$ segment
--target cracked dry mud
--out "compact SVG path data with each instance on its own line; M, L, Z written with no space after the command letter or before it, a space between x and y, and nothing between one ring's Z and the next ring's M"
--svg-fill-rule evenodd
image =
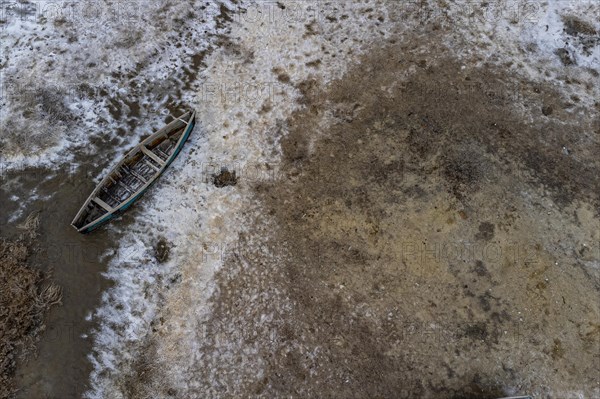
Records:
M212 339L201 348L213 370L214 392L224 396L295 397L495 398L511 394L532 394L542 398L575 397L598 397L599 332L599 274L592 264L598 257L598 221L600 206L598 119L587 113L574 118L573 103L552 89L488 66L482 68L464 67L442 48L429 49L439 58L427 60L408 55L411 42L376 49L342 79L325 88L317 81L293 82L301 90L306 108L287 121L288 134L281 139L285 162L282 179L255 186L260 205L247 213L257 219L254 230L240 237L240 242L218 275L218 290L212 301L215 310L210 322ZM199 371L198 380L211 379L208 372ZM552 106L553 114L541 111Z

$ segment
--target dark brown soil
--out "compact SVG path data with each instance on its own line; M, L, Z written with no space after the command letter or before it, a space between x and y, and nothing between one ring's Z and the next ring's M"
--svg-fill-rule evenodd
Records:
M574 117L559 93L488 66L465 69L441 48L427 50L441 56L426 63L404 51L417 43L375 50L342 80L325 89L315 80L299 84L305 109L286 122L289 132L281 141L285 160L282 180L256 185L256 192L262 203L253 232L240 238L241 245L218 275L219 287L214 298L213 331L239 350L239 356L217 358L218 385L224 394L281 397L495 398L512 394L533 394L540 398L566 397L578 391L591 398L600 395L596 366L600 360L599 271L589 264L598 260L597 231L600 202L600 144L591 117ZM228 346L217 340L203 343L203 353L215 353ZM249 362L264 365L265 372L259 375L247 370ZM316 132L327 120L328 132L319 138ZM585 257L571 249L584 247L592 250ZM238 326L236 336L227 336L227 326ZM194 378L209 379L201 369ZM553 107L554 113L541 112L542 107ZM398 78L413 69L405 80Z

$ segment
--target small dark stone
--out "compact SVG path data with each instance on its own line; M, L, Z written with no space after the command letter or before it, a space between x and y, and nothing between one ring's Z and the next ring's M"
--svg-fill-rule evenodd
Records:
M219 175L213 175L213 183L216 187L221 188L229 186L235 186L237 183L237 177L235 171L231 172L224 168Z
M485 312L489 312L491 309L491 305L489 299L490 298L486 295L480 295L478 298L480 305Z
M478 276L483 277L489 275L489 273L486 267L482 261L478 260L477 259L475 267L473 270Z
M552 114L553 112L553 108L550 106L544 106L543 105L542 110L543 115L548 116Z
M486 340L488 334L487 327L485 323L476 323L468 326L464 330L464 336L470 338L474 340Z
M272 69L272 72L277 75L277 78L279 82L284 83L289 83L291 80L291 76L282 69L277 67Z
M494 236L494 232L495 228L494 224L493 224L489 222L484 222L479 225L479 232L474 236L478 239L487 241L491 240Z
M171 245L166 239L161 237L158 242L155 248L155 257L159 263L163 263L167 261L169 257Z

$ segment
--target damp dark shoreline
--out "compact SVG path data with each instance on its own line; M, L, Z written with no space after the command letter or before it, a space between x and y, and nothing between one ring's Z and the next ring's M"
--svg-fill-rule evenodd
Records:
M0 205L5 211L0 216L1 229L0 234L3 238L15 238L20 232L16 226L32 212L39 212L39 226L38 235L33 244L33 252L28 261L29 266L53 276L54 281L63 287L62 306L52 308L45 319L46 327L37 346L37 356L29 356L26 361L18 363L14 380L17 390L16 398L55 398L80 397L87 389L88 379L92 366L87 357L92 348L91 333L95 326L93 322L86 321L86 317L100 304L101 293L112 284L102 276L111 257L100 258L117 244L119 238L102 228L92 235L80 235L70 225L70 221L93 186L93 182L84 169L70 175L67 170L52 171L41 169L26 169L18 172L8 172L2 177ZM26 199L35 188L35 199L21 210L21 216L17 221L9 222L10 216L19 209L18 199Z

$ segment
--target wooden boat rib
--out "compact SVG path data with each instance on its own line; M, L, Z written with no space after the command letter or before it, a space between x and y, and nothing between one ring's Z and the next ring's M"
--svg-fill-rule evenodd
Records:
M177 156L195 126L195 112L189 111L174 120L163 128L144 140L128 153L124 157L107 175L97 186L81 208L71 224L80 232L85 233L89 232L126 210L152 185Z

